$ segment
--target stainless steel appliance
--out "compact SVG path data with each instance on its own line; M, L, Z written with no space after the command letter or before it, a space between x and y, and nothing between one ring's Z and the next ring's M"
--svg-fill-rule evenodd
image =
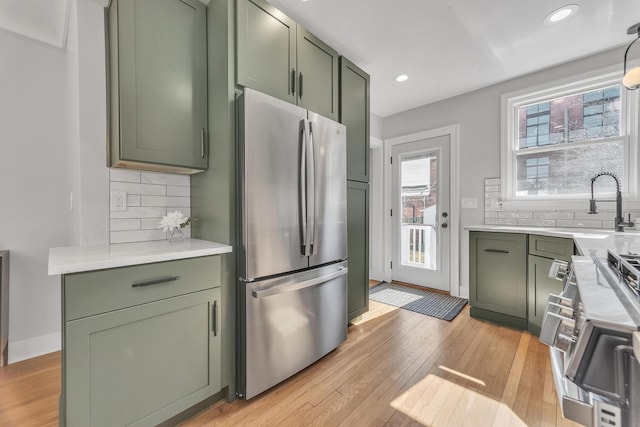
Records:
M550 346L551 363L555 386L564 417L588 426L640 426L640 367L637 350L634 355L634 337L640 329L640 298L638 286L640 257L610 253L607 260L585 257L572 257L572 264L565 276L563 290L559 295L550 295L539 340Z
M238 101L239 128L240 218L239 279L238 396L249 399L294 374L322 357L347 339L346 129L343 125L307 110L250 89L245 89Z

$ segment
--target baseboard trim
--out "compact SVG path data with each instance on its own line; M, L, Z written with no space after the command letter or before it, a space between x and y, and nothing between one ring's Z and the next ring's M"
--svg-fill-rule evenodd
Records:
M45 335L21 341L10 341L8 346L9 354L8 363L10 364L53 352L61 350L61 332Z

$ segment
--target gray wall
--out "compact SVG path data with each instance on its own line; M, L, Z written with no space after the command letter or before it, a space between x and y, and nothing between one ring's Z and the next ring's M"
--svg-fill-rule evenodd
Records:
M49 248L74 244L106 243L108 239L108 170L105 164L105 117L103 8L94 2L72 1L68 46L65 51L4 33L0 33L0 171L0 249L10 250L9 363L60 349L60 276L47 276Z
M484 178L500 177L500 98L502 94L538 85L617 64L621 67L625 48L618 48L598 54L482 89L383 118L382 123L383 138L386 139L459 123L460 129L460 198L478 198L478 207L474 209L462 209L460 213L461 229L465 226L484 223ZM460 237L460 260L461 296L468 288L468 234L461 232Z

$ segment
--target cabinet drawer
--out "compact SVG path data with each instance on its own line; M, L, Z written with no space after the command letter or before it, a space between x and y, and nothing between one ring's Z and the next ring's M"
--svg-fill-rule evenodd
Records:
M534 235L529 235L529 254L536 255L548 258L561 259L569 261L574 251L573 239Z
M209 256L126 267L64 275L63 282L65 321L71 320L172 297L220 286L220 259L216 256Z

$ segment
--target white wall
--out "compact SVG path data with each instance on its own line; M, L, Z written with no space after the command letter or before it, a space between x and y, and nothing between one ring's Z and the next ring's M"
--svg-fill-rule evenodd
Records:
M477 198L479 207L472 209L462 209L460 213L461 227L484 223L484 178L500 177L500 96L505 93L568 77L612 65L619 64L621 68L624 48L618 48L576 61L518 78L486 88L387 117L382 119L383 138L386 139L455 124L460 124L460 198ZM461 296L468 292L468 232L460 235L460 274Z
M108 242L108 170L105 164L105 122L103 8L97 4L83 0L72 3L68 44L66 51L0 32L0 230L0 248L10 250L9 363L59 349L61 321L59 276L47 276L48 251L50 247ZM71 192L75 201L71 210Z

